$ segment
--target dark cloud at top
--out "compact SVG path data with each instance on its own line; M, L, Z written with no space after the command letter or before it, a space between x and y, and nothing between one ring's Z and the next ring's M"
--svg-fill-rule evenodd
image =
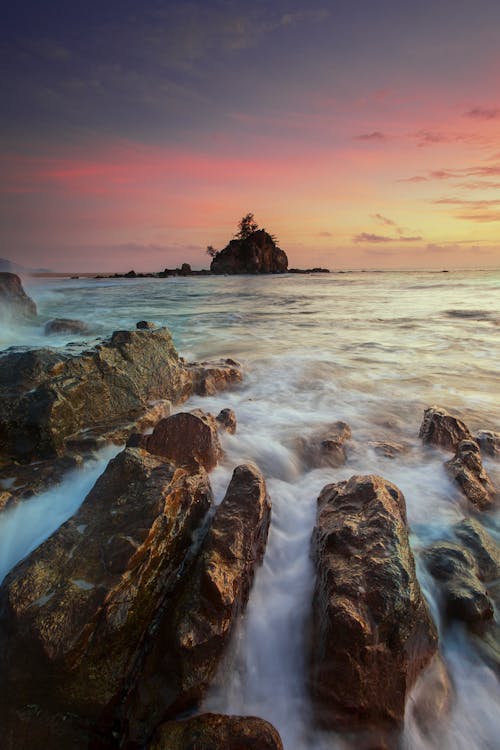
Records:
M477 119L486 120L490 120L500 118L500 108L496 107L487 107L477 106L472 108L466 112L466 116Z
M355 140L364 141L371 141L378 142L385 141L387 137L385 134L380 131L373 131L371 132L362 134L354 136Z

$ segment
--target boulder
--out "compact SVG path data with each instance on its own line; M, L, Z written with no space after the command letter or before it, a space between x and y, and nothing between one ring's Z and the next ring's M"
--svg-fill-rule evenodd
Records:
M240 363L232 359L228 358L215 361L206 361L199 363L189 363L187 367L193 382L193 391L198 395L205 396L214 395L217 391L225 389L242 381L243 376Z
M464 519L453 527L454 532L460 541L473 556L476 562L481 580L488 581L494 580L500 578L500 550L498 546L484 528L477 520L471 518L469 519Z
M145 330L152 329L156 328L156 327L155 323L149 321L141 320L136 323L136 328L140 330Z
M399 443L392 441L370 441L370 445L376 454L385 458L394 459L409 452L410 446L406 443Z
M245 609L256 566L261 562L265 550L271 510L264 479L256 466L248 464L236 468L222 503L217 507L214 517L192 569L185 575L179 596L166 618L159 624L155 644L145 661L140 680L123 705L129 732L128 740L141 743L162 720L175 717L185 710L197 707L213 679L228 644L239 614Z
M88 334L89 330L88 326L85 322L75 319L57 318L49 321L45 324L44 331L46 335L68 333L72 333L80 335Z
M20 277L13 273L4 272L0 272L0 312L3 318L9 316L22 322L29 322L35 319L37 315L37 310L35 302L26 294L23 288Z
M483 430L478 432L475 438L476 442L478 443L483 454L491 457L498 458L500 457L500 433L489 430Z
M235 413L231 408L225 408L220 411L216 418L217 423L220 429L222 429L231 434L235 434L237 427L237 421Z
M314 433L308 438L300 438L296 441L296 445L299 455L306 466L310 468L327 467L335 468L344 465L346 460L345 442L351 438L351 430L348 424L342 421L337 421L329 426Z
M271 235L261 228L253 232L248 237L241 239L234 239L222 250L216 254L211 263L210 270L215 274L245 274L268 273L285 273L288 268L288 259L285 252L277 247Z
M154 634L155 623L169 606L169 602L212 500L211 490L204 469L192 475L140 449L126 449L110 462L76 514L10 572L0 590L0 663L3 697L0 708L0 719L3 729L15 722L18 707L34 705L49 714L61 713L75 715L96 725L106 723L111 708L124 690L137 677L147 644Z
M406 694L437 649L437 633L416 577L414 560L409 543L404 496L396 486L377 476L354 476L349 480L325 486L318 499L318 514L313 536L313 553L316 570L311 639L310 685L317 720L322 727L343 731L394 730L403 722Z
M0 356L0 453L24 461L51 457L63 452L67 438L87 428L100 427L103 431L113 425L138 419L147 409L148 401L166 398L174 403L184 400L192 391L192 377L179 359L169 332L165 328L152 331L117 331L110 338L87 351L75 354L72 348L7 352Z
M455 450L461 440L473 440L472 435L465 423L450 414L444 409L440 407L434 406L425 410L422 424L420 428L419 436L425 444L432 444L450 450Z
M480 510L486 510L492 507L497 496L496 491L482 464L480 450L478 444L472 440L462 440L457 447L455 457L445 464L448 473L459 485L463 493L473 505Z
M219 440L216 419L210 414L206 414L199 409L191 412L180 412L160 420L154 428L152 434L132 436L128 444L137 445L153 454L161 456L178 466L194 469L199 465L209 471L215 467L222 455L222 451Z
M423 558L430 573L439 582L439 586L444 598L448 616L452 618L462 620L469 623L484 620L490 620L493 616L493 606L486 590L479 578L479 572L473 555L461 546L453 542L443 541L434 543L423 552Z
M156 733L153 740L148 746L148 750L194 750L198 748L202 750L284 750L278 731L268 722L256 717L246 716L242 717L213 714L203 714L183 721L173 721L163 724Z

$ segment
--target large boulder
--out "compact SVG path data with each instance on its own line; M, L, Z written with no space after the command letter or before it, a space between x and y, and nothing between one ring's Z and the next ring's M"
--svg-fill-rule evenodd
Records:
M245 608L256 567L261 561L265 550L271 510L264 479L255 465L247 464L236 468L223 501L218 507L193 568L185 577L180 594L168 617L159 624L155 644L145 662L140 679L124 705L130 740L137 742L144 741L161 720L176 717L180 712L197 706L212 681L228 644L239 614Z
M212 361L207 361L190 363L186 366L192 379L193 386L193 392L198 395L205 396L213 395L218 391L223 390L242 381L243 376L240 363L232 359L229 358Z
M210 270L216 274L244 274L267 273L285 273L288 268L288 259L285 252L277 247L271 235L261 228L253 232L247 237L243 239L234 239L222 250L216 254L211 263Z
M111 461L75 515L10 572L0 590L0 670L2 677L1 725L4 729L19 720L18 708L37 705L41 712L75 715L95 724L105 724L109 713L123 692L137 678L148 642L153 637L155 624L166 610L212 500L212 493L204 469L192 475L140 449L128 448Z
M215 714L203 714L183 721L173 721L163 724L156 733L153 740L148 746L148 750L194 750L198 748L205 750L284 750L278 731L268 722L256 717L246 716L231 716Z
M353 476L350 480L325 486L318 499L318 514L313 536L313 553L316 569L311 640L310 684L317 720L324 727L343 731L396 729L403 720L407 693L436 650L437 634L415 574L415 565L408 539L405 500L399 488L378 476Z
M473 505L480 510L486 510L492 507L497 497L497 492L483 466L479 446L473 439L463 440L458 444L454 458L445 464L447 472L458 484L464 494Z
M437 406L432 406L424 411L424 416L419 432L419 436L425 444L432 444L450 450L455 450L461 440L473 440L472 434L464 422L448 413L445 409Z
M57 318L49 321L45 324L44 330L46 335L69 333L80 335L87 334L90 330L86 322L75 319Z
M22 322L29 322L36 318L37 314L37 310L35 302L25 293L20 278L16 274L5 272L0 272L0 315L5 319L10 317L14 320L19 320Z
M117 331L107 340L87 351L76 355L71 348L8 352L0 356L0 453L23 461L51 457L63 452L66 439L84 429L99 426L104 430L117 423L136 419L145 412L149 401L167 399L175 403L184 400L193 390L193 379L179 358L169 333L165 328L151 331Z

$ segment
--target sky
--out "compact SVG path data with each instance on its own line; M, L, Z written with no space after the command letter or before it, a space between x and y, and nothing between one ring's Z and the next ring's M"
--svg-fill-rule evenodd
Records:
M0 256L29 267L70 271L155 271L189 262L195 268L208 267L207 244L222 249L235 233L238 219L252 211L259 225L276 235L292 266L333 269L500 267L500 0L322 0L296 1L190 0L175 2L156 0L3 0L0 33L1 98L0 119Z

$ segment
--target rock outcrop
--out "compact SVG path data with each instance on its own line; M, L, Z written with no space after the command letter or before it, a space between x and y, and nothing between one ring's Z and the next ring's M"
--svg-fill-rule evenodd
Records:
M4 729L19 720L18 708L36 705L43 712L73 715L96 725L106 725L113 707L140 671L145 645L165 611L193 548L193 543L212 502L212 493L204 469L192 474L140 449L128 448L112 460L73 518L64 524L7 576L0 590L0 667L2 678L1 724Z
M27 322L31 322L37 317L37 310L35 302L26 294L23 288L20 277L13 273L4 272L0 272L0 315L5 319L10 316L14 321Z
M219 360L198 362L188 364L187 368L193 383L193 392L198 395L205 396L214 395L217 391L225 389L241 382L243 377L240 363L232 359L228 358Z
M310 682L317 719L322 726L343 731L382 729L390 730L399 726L403 719L407 693L436 650L437 633L416 578L414 560L409 544L404 497L397 487L381 478L370 476L353 476L349 481L325 486L318 499L318 514L313 536L313 552L317 574L313 605Z
M479 446L473 439L461 441L457 446L455 457L444 465L450 475L458 484L464 494L473 505L480 510L486 510L492 507L497 497L496 491L487 473L483 468Z
M142 742L159 723L197 705L205 693L215 674L228 643L239 613L245 608L255 569L262 559L266 543L271 509L263 477L255 466L248 464L236 468L222 503L218 507L193 568L185 577L180 595L171 610L171 616L160 623L155 644L145 662L139 682L126 701L125 708L131 740Z
M231 434L235 434L237 427L237 421L235 413L231 408L225 408L220 411L216 418L217 423L220 429L224 430Z
M434 406L425 410L423 419L419 434L424 443L438 446L450 450L456 450L456 449L461 440L473 440L473 436L464 422L453 416L441 407Z
M269 273L285 273L288 268L288 259L285 252L277 247L271 235L262 229L253 232L247 237L243 239L234 239L222 250L216 254L211 263L210 270L215 274L246 274Z
M80 335L88 334L89 330L88 326L85 322L75 319L58 318L48 321L45 325L44 330L46 335L68 333L72 333Z
M257 717L243 716L230 716L215 714L204 714L187 720L167 722L160 727L153 740L148 746L148 750L193 750L197 748L204 750L284 750L278 731L269 723Z
M345 464L347 458L345 444L351 437L351 430L348 424L342 421L337 421L326 428L317 431L307 438L299 438L295 443L300 457L307 468L329 467L335 468Z
M480 430L475 437L476 442L478 443L483 454L489 456L496 458L500 458L500 433L490 430Z
M489 581L500 578L500 550L498 546L479 522L474 519L470 518L460 522L453 527L454 533L462 543L473 555L477 564L481 580Z

